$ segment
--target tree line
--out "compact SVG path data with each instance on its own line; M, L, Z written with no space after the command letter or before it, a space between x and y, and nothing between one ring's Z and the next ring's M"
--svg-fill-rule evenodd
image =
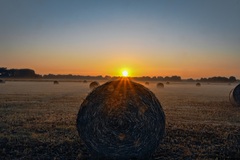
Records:
M79 75L65 74L67 75L59 74L50 74L42 75L36 74L34 70L30 69L8 69L5 67L0 67L0 78L33 78L52 79L75 79L98 80L112 80L120 78L119 76L107 76L109 75L104 76L100 75L96 76L89 76ZM236 77L232 76L228 77L214 76L216 77L203 78L197 79L195 80L191 78L183 80L180 76L175 75L173 76L164 76L166 77L158 76L149 77L151 76L133 77L131 77L132 79L140 81L188 81L211 82L226 82L231 83L237 81Z
M41 78L41 75L36 74L34 70L30 69L8 69L5 67L0 67L0 77L3 78Z

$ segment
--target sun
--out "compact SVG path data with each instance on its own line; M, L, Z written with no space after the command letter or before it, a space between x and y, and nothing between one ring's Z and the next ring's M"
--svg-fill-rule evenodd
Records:
M122 72L122 76L124 77L128 77L128 72L129 71L125 70L123 71Z

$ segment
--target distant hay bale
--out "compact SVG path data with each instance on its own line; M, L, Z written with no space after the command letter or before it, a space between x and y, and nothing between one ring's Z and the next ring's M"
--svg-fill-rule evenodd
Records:
M170 84L170 82L166 82L166 84Z
M229 98L230 101L233 106L240 107L240 84L238 84L235 88L230 91Z
M93 89L99 86L99 83L96 81L92 81L94 82L91 82L89 86L91 90L92 89Z
M199 87L201 86L201 83L197 82L199 83L196 83L196 86Z
M5 83L5 81L1 79L0 78L0 83Z
M162 83L157 83L157 88L164 88L164 84Z
M87 80L84 80L83 83L87 83Z
M149 82L145 82L145 85L149 85Z
M59 82L57 81L52 82L55 84L59 84Z
M115 81L108 82L96 88L88 95L81 105L77 118L77 128L80 138L86 145L91 155L96 158L120 160L135 159L148 159L154 152L159 145L165 133L165 115L160 103L154 94L148 89L142 85L128 80L117 80Z

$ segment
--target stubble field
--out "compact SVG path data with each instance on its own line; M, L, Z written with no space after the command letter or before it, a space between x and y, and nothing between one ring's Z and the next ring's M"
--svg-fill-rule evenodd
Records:
M89 83L77 82L60 82L57 86L50 82L30 82L8 81L4 84L0 84L0 159L89 159L89 154L79 137L76 128L76 121L77 115L80 105L84 99L91 91L89 88ZM153 156L153 159L232 159L236 159L240 157L240 108L234 107L229 103L229 92L238 84L212 84L202 83L201 87L196 87L195 83L176 83L172 82L161 89L156 87L156 82L151 82L146 87L150 89L158 98L164 110L166 117L166 134L161 144ZM100 84L105 83L100 80Z

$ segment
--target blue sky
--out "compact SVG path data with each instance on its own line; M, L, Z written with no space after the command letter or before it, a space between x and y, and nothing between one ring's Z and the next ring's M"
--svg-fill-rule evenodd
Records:
M116 75L121 68L129 68L133 75L148 75L152 76L156 75L179 75L183 77L204 77L220 75L225 76L233 75L240 78L239 64L240 54L240 0L184 0L180 1L176 0L112 0L94 1L88 0L84 1L78 0L67 1L59 0L0 0L0 57L0 65L12 68L33 68L37 72L42 74L53 73L66 73L95 75L102 74Z

